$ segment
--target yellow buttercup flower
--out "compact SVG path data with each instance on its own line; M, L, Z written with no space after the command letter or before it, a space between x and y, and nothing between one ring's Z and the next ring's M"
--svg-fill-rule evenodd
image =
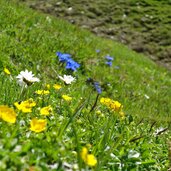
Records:
M88 154L88 151L86 147L83 147L81 153L81 157L82 159L87 165L92 167L96 165L97 164L97 160L95 156L92 154Z
M106 104L110 103L111 99L109 98L103 98L103 96L100 100L100 101L102 104Z
M46 95L50 93L50 91L48 90L37 90L35 93L39 95Z
M62 86L58 84L54 84L53 87L57 90L61 89L62 87Z
M40 114L42 115L46 115L46 116L50 114L51 111L52 113L52 109L51 105L44 107L40 109Z
M24 113L31 113L32 112L32 108L29 107L24 104L26 103L20 102L22 103L15 102L14 105L16 108Z
M71 101L72 99L73 98L67 95L62 95L62 98L67 101Z
M36 107L36 101L35 103L31 97L30 99L25 101L19 102L21 103L15 102L14 104L17 109L22 111L24 113L31 113L32 111L32 109L35 105Z
M97 163L97 161L94 155L92 154L88 154L87 157L86 161L87 165L91 166L95 166Z
M121 111L122 107L121 103L120 103L117 101L115 101L109 98L102 98L101 97L100 102L105 105L109 108L113 110L118 112Z
M4 73L8 75L10 75L11 74L9 70L5 67L4 69Z
M31 120L30 125L30 130L35 132L38 133L44 131L46 128L47 121L44 119L39 119L35 118Z
M16 121L16 114L14 110L15 109L9 108L9 107L5 105L1 105L0 108L0 118L5 121L11 123L15 123Z
M81 158L85 161L88 153L88 149L85 147L83 147L81 153Z

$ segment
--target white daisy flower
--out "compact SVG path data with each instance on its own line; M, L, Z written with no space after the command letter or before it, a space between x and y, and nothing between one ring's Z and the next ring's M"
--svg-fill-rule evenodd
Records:
M67 84L71 84L74 80L75 82L75 78L70 75L64 75L63 77L61 76L57 76L62 80Z
M35 75L33 74L31 70L30 72L27 70L24 71L21 71L19 75L16 77L18 80L19 85L21 86L25 86L26 87L34 83L35 82L39 82L40 81L39 78L33 76Z

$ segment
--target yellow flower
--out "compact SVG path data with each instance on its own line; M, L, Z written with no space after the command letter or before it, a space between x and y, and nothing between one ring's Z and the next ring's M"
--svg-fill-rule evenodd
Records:
M109 106L109 107L115 111L119 112L120 111L122 106L121 103L120 103L117 101L112 101Z
M30 125L30 130L35 132L38 133L44 131L46 129L46 125L47 123L45 119L39 119L35 118L31 120Z
M5 67L4 69L4 73L8 75L10 75L11 74L9 70Z
M31 108L27 106L25 106L25 105L22 101L21 103L15 102L14 105L17 109L22 111L24 113L31 113L32 112L32 108Z
M0 118L5 121L11 123L15 123L16 121L16 115L15 111L11 108L7 107L9 106L1 105L0 108Z
M49 90L37 90L35 93L39 95L45 95L50 93Z
M120 111L120 110L122 107L121 103L117 102L119 101L114 101L115 105L115 110Z
M88 154L88 151L86 147L83 147L81 153L81 157L84 162L89 166L95 166L97 164L97 160L93 154Z
M81 157L85 162L88 152L88 151L86 147L83 147L81 153Z
M100 101L102 104L106 104L110 103L111 99L109 98L103 98L103 96L100 100Z
M23 101L21 103L15 102L14 104L17 109L22 111L24 113L31 113L32 111L32 109L35 105L36 107L36 101L35 103L31 97L29 100Z
M54 84L53 87L57 90L61 89L62 86L58 84Z
M67 101L71 101L72 99L73 98L67 95L62 95L62 98Z
M117 101L115 101L109 98L102 98L101 97L100 102L105 105L109 108L113 110L118 112L121 111L122 107L121 103L120 103Z
M52 108L49 104L49 106L44 107L40 109L40 114L43 115L47 115L45 116L49 115L52 110Z

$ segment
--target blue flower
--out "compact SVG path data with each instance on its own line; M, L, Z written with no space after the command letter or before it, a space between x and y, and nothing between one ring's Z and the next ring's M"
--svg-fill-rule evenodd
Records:
M113 61L114 59L114 58L108 55L105 57L108 61Z
M69 69L73 70L71 71L76 71L80 66L80 64L79 64L72 59L70 54L60 53L62 52L57 52L56 54L58 57L60 62L62 62L66 63L66 67L64 68Z
M70 69L74 71L76 71L80 66L80 64L79 64L73 60L71 59L67 61L66 64L66 69Z
M110 61L108 61L105 63L111 67L112 66L112 62Z
M58 57L60 62L66 62L71 59L71 55L69 54L62 54L61 52L57 52L56 54Z
M112 66L112 62L114 59L115 58L108 55L105 57L107 61L105 62L110 68Z
M102 92L101 86L100 86L99 82L95 81L94 84L94 86L98 94L101 94Z

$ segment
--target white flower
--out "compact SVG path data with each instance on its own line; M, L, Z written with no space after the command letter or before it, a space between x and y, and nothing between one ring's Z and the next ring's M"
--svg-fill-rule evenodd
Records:
M140 154L139 152L138 154L138 152L134 150L130 150L128 154L128 156L129 160L131 158L139 158Z
M67 84L71 84L74 80L75 82L75 78L70 75L64 75L63 77L61 76L57 76L62 80Z
M30 72L27 70L23 71L21 71L19 75L16 77L18 80L18 82L20 86L25 86L25 87L29 85L30 85L35 82L39 82L40 80L36 77L34 77L34 73L33 75L31 70Z

